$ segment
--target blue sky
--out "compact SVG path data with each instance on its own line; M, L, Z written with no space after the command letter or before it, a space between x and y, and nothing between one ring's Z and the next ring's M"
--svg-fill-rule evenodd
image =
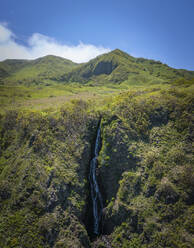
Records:
M142 57L156 59L168 64L173 67L194 70L194 0L97 0L35 0L31 1L23 0L0 0L0 59L11 58L35 58L50 53L63 56L78 62L86 61L99 54L105 52L118 48L136 57Z

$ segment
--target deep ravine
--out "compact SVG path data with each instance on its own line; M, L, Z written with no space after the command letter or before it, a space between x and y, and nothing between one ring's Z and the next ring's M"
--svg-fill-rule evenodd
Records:
M100 230L101 222L102 218L103 202L102 196L101 194L97 180L96 171L98 164L97 157L98 157L101 145L101 134L100 123L97 132L97 134L95 144L93 157L90 163L90 169L89 176L91 195L92 202L93 216L93 226L92 233L95 235L99 235L101 231Z

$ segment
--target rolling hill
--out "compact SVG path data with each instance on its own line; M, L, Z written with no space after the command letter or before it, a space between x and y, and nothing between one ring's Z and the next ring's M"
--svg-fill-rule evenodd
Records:
M46 56L35 60L4 60L6 61L0 63L0 79L2 84L23 84L27 85L47 83L47 79L48 80L54 77L56 79L62 74L71 70L77 66L77 64L72 62L72 61L59 57L51 55Z
M92 60L87 63L81 65L70 72L63 75L61 79L66 82L80 82L85 83L89 81L106 83L117 83L126 82L130 84L134 84L142 82L147 83L153 83L168 82L174 80L178 78L183 77L187 79L194 77L194 72L183 70L174 69L165 64L163 64L159 61L157 61L141 58L135 58L120 50L118 48L110 53L104 54Z
M127 84L151 83L152 84L170 82L180 78L190 79L194 77L194 72L185 70L172 68L167 65L157 61L141 58L135 58L120 50L116 49L109 53L97 57L88 62L89 63L78 64L66 59L50 55L34 60L7 60L0 63L0 74L1 84L12 84L31 85L46 84L54 82L67 83L74 82L83 84L87 83L96 84L105 84L110 83L119 84L123 82Z

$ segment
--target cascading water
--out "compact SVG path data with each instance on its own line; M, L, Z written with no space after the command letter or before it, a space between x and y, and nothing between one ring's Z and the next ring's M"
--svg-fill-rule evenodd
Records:
M91 161L90 164L90 171L89 178L91 190L91 194L93 209L93 232L95 235L99 235L100 231L100 224L102 217L103 202L101 194L99 188L96 176L96 170L98 163L97 158L99 154L100 148L101 139L101 135L100 124L97 133L96 141L95 143L94 156Z

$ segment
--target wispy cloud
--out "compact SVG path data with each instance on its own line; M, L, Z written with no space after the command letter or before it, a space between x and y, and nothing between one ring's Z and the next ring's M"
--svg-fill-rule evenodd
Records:
M86 62L95 57L99 55L110 51L110 49L99 46L95 46L91 44L85 44L81 42L77 45L71 46L57 42L54 38L50 37L37 33L35 33L29 38L26 46L18 43L15 34L7 27L6 23L0 23L0 60L11 59L33 59L47 55L54 55L63 57L79 63L82 62Z

